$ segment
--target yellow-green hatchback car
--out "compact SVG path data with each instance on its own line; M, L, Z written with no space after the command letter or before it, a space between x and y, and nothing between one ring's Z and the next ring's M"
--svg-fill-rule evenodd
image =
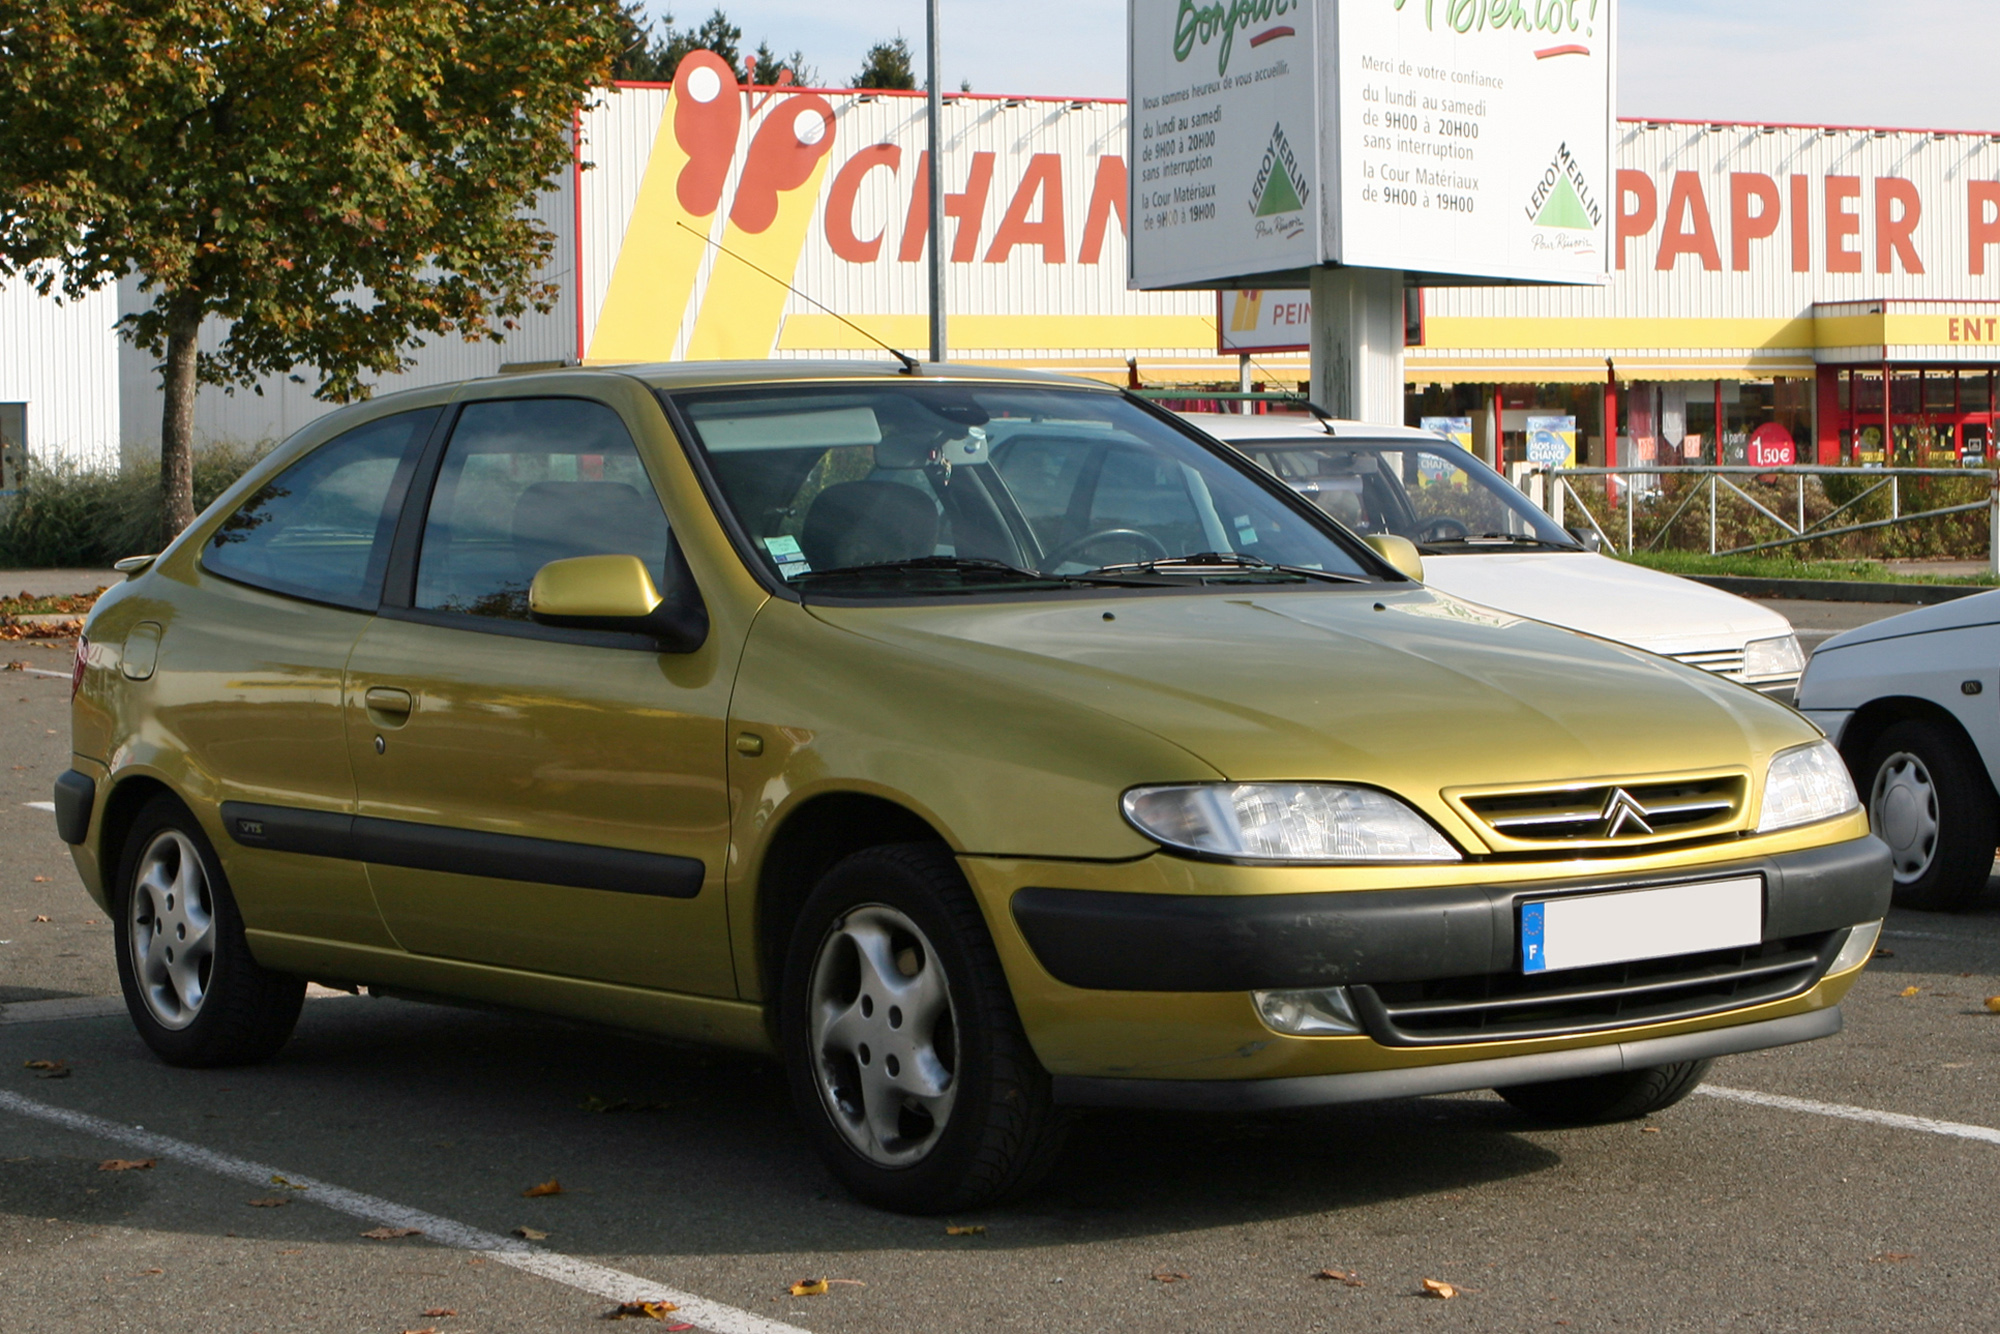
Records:
M774 362L569 371L417 390L331 413L286 442L96 608L77 653L72 768L57 784L57 820L88 889L113 916L124 996L141 1035L168 1062L210 1066L271 1056L296 1024L306 980L408 995L468 998L780 1056L810 1137L853 1192L896 1210L958 1210L1025 1188L1052 1161L1072 1107L1279 1108L1492 1087L1529 1114L1578 1122L1635 1116L1684 1097L1716 1056L1831 1035L1886 908L1892 875L1837 754L1799 714L1703 671L1429 592L1408 549L1373 549L1226 447L1129 395L1088 382L956 368Z

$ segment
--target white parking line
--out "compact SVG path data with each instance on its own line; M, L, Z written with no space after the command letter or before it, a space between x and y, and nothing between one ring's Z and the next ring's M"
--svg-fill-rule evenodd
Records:
M304 1191L300 1198L368 1222L417 1229L432 1242L479 1253L496 1262L615 1302L664 1301L675 1303L677 1316L715 1334L808 1334L798 1327L660 1285L635 1275L543 1249L443 1217L248 1160L220 1154L189 1143L88 1114L40 1103L0 1090L0 1109L263 1188L277 1175Z
M71 678L72 673L65 671L53 671L22 666L10 669L33 675L67 680Z
M1799 1098L1728 1087L1701 1086L1694 1091L1709 1097L1783 1110L1794 1111L2000 1145L2000 1131L1989 1127Z
M28 801L21 804L25 807L53 813L55 809L53 801Z

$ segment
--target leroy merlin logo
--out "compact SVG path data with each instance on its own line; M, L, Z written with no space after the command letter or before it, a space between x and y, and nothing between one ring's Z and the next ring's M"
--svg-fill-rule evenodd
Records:
M1602 223L1602 211L1591 192L1589 179L1565 143L1559 145L1554 156L1538 180L1524 211L1533 226L1588 231L1595 231Z
M1265 150L1251 188L1248 205L1253 215L1262 218L1302 211L1311 192L1281 124L1274 124L1272 136Z

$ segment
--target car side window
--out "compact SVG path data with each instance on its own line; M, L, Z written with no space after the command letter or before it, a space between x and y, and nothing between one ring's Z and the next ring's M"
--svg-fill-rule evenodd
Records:
M668 529L666 517L630 436L615 411L603 404L579 398L476 401L463 409L441 461L423 531L415 601L416 608L522 621L529 620L528 589L537 570L552 561L585 555L630 554L638 557L658 581L666 578Z
M357 427L321 445L251 494L214 532L200 555L205 571L274 592L371 611L377 605L401 497L414 461L442 409L432 408L392 415Z

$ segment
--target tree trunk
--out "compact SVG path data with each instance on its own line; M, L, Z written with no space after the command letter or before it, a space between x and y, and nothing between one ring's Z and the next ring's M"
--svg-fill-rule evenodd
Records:
M164 400L162 426L160 472L162 505L161 522L161 547L166 545L193 521L192 464L200 307L175 310L169 315L167 351L163 373Z

